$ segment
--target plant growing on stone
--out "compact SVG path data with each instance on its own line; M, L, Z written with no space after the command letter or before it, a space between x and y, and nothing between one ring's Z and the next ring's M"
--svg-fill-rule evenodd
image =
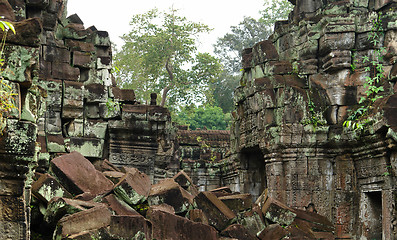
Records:
M3 69L4 63L3 54L4 52L5 42L7 35L8 31L11 30L15 35L15 30L13 25L10 23L6 21L0 20L0 28L2 32L3 32L2 37L0 44L0 133L1 135L5 127L5 117L4 115L9 112L13 109L16 108L14 104L14 97L16 94L12 92L12 88L11 87L4 79L2 75L4 68ZM5 17L0 17L1 20Z
M383 46L379 46L380 40L384 35L384 31L382 25L382 20L383 16L380 12L377 19L373 20L373 25L371 31L368 36L368 40L370 40L373 45L375 49L375 58L371 60L369 56L363 56L363 63L369 63L370 65L364 68L365 71L370 73L365 79L363 86L366 90L365 91L365 96L361 97L359 101L360 106L354 111L351 111L351 113L347 119L343 124L344 127L351 129L355 131L360 131L364 130L367 125L371 123L371 121L368 117L369 110L371 109L374 102L379 99L384 97L379 94L385 90L381 84L385 77L383 63L383 54L387 51Z

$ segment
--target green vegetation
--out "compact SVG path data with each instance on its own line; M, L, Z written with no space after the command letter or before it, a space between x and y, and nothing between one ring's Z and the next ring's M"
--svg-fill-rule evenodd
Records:
M173 116L173 120L182 125L188 125L191 130L195 130L199 128L201 129L206 128L212 130L223 130L227 129L230 121L230 113L223 113L222 109L219 107L211 105L202 105L197 107L193 105L183 107Z
M209 32L210 28L206 25L189 21L185 18L177 15L177 10L171 9L167 12L159 12L156 8L146 13L135 15L130 24L133 29L122 37L125 42L120 52L116 53L115 58L115 65L119 70L116 74L117 80L122 87L127 88L139 89L137 96L138 100L144 102L149 99L150 93L155 92L161 95L161 106L177 104L188 104L192 102L205 102L209 97L209 84L217 79L222 69L219 60L207 53L197 53L196 38L199 34Z
M3 67L5 62L4 61L3 56L5 44L6 37L9 30L11 30L15 35L15 30L12 24L6 21L4 21L0 20L0 28L3 32L2 37L0 44L0 133L1 135L5 127L5 114L9 113L12 109L16 108L14 104L14 96L16 95L12 90L11 86L4 80L3 75L4 68ZM4 17L0 17L1 20Z
M371 31L368 36L368 40L370 40L373 45L375 49L375 58L371 60L369 56L363 56L363 63L369 63L369 66L365 67L365 71L369 73L369 74L365 79L363 86L365 88L365 92L366 96L361 97L359 101L359 107L355 111L351 111L351 113L347 120L343 124L343 126L349 129L356 131L361 131L365 130L367 125L371 123L371 121L368 116L370 111L373 107L373 103L377 100L384 97L380 93L384 91L382 84L386 77L384 73L383 60L383 55L386 51L383 46L379 46L380 40L384 35L384 31L382 25L382 20L383 16L380 12L377 19L373 20L373 25ZM353 59L353 64L355 62Z

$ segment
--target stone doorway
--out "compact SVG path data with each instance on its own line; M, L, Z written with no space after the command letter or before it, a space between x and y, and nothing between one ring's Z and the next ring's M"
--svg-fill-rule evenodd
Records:
M249 193L252 195L252 199L257 199L259 196L267 186L266 170L265 166L264 157L262 152L258 147L253 148L245 149L241 152L241 167L243 171L244 175L242 184L244 193Z
M382 191L372 191L370 192L363 192L361 196L360 212L362 225L362 239L375 240L381 240L383 231L382 224Z

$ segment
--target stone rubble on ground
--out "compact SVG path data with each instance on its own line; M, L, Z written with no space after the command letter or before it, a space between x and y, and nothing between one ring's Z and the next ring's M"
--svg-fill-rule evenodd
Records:
M39 206L33 214L36 225L38 220L48 235L54 239L171 239L179 240L210 239L239 239L243 240L258 239L334 239L334 225L324 217L313 212L291 208L267 195L266 189L254 204L251 195L232 192L227 186L209 191L199 192L188 175L182 171L172 177L152 185L148 176L134 168L127 168L119 169L107 161L94 165L77 151L57 157L51 161L51 174L36 174L35 181L32 186L33 204Z

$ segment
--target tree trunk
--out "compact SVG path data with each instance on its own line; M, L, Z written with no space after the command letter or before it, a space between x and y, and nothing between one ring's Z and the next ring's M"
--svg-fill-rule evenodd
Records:
M164 107L166 101L167 95L169 91L172 87L174 79L173 70L172 65L170 63L170 59L168 59L165 66L168 74L169 74L170 84L163 89L162 98L160 106Z

